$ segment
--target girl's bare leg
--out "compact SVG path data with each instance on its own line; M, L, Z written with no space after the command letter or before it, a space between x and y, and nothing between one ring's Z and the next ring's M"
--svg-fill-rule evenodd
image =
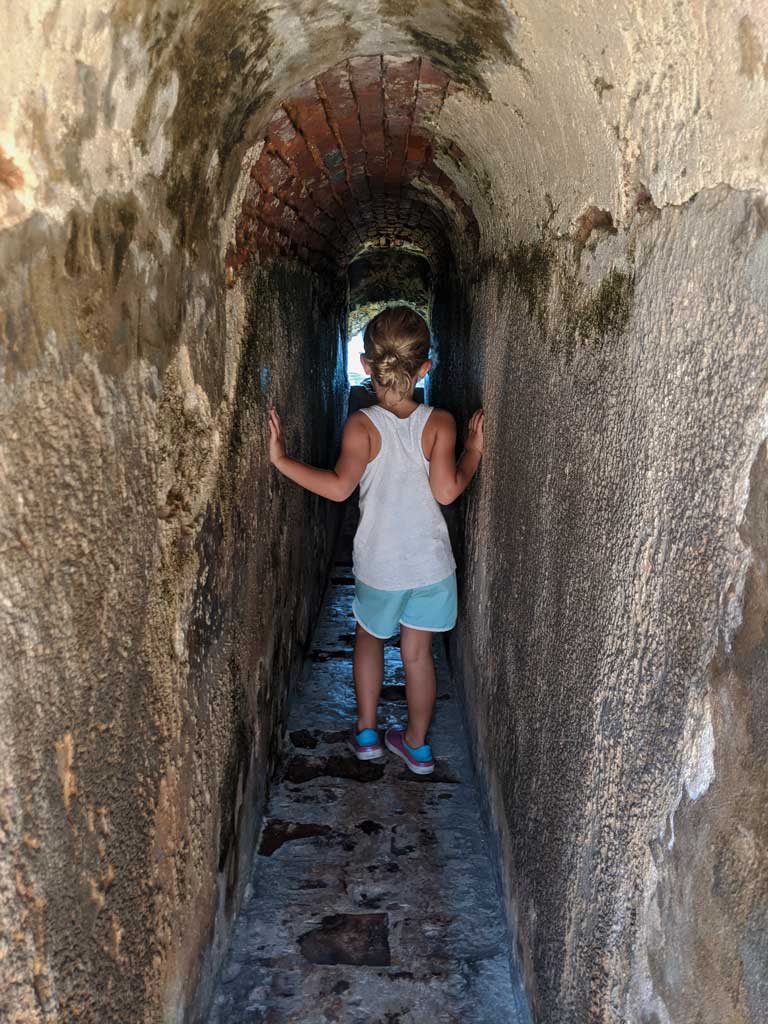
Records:
M376 728L377 720L377 710L383 678L384 666L383 651L384 641L369 634L358 622L356 629L356 635L353 660L353 672L358 710L357 731Z
M432 717L436 696L436 680L432 649L432 633L401 626L401 654L406 676L406 693L408 708L408 724L405 734L405 742L412 748L418 748L426 742L426 736Z

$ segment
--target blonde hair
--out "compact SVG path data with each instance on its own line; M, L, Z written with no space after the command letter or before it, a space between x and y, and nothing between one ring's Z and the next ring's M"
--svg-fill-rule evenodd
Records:
M429 357L430 341L429 329L424 319L411 308L403 306L385 308L368 323L364 335L364 354L370 365L372 377L375 383L400 400L408 396L411 390L414 376Z

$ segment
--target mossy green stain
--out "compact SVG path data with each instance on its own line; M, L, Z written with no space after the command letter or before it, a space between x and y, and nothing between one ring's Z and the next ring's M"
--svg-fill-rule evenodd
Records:
M382 7L382 12L387 18L412 17L417 13L418 7L418 0L383 0Z
M455 41L446 40L407 23L404 27L416 45L460 83L475 91L488 100L492 97L480 74L480 65L486 61L501 61L523 70L523 62L510 44L508 36L512 28L512 24L502 6L494 0L476 0L471 4L463 5L470 10L455 10L461 33Z
M556 258L553 248L544 242L534 244L520 243L510 252L506 261L498 265L498 269L511 275L512 282L525 298L529 316L536 319L555 347L563 349L570 357L578 346L600 349L608 337L621 335L629 323L634 293L634 275L613 266L594 290L585 297L574 268L566 269L560 279L560 300L554 311L554 320L547 316L547 301L556 267Z
M167 204L182 221L181 240L196 234L195 224L206 204L205 176L213 149L218 150L220 167L224 167L231 152L241 142L245 124L254 114L267 109L273 97L268 59L276 57L279 46L271 30L269 12L253 10L242 0L237 3L216 5L195 20L193 36L175 42L172 50L164 47L136 119L134 133L138 144L146 150L149 144L149 132L157 94L173 71L178 75L179 93L170 124L174 154L178 155L170 167Z
M69 231L64 260L65 269L67 274L70 278L74 278L78 276L80 272L79 247L80 229L80 212L76 210L69 213L68 217Z
M540 319L543 315L544 306L543 301L548 292L552 275L553 254L550 248L543 243L535 244L520 243L511 251L507 262L516 284L527 300L528 312L531 316L538 310Z
M273 339L274 333L265 322L271 315L271 295L276 283L272 275L257 269L251 281L247 315L247 322L234 396L233 415L228 447L230 458L234 461L241 450L247 421L252 413L257 413L265 409L261 372L264 366L269 366L274 353Z
M614 266L603 279L595 292L584 302L577 304L566 317L567 335L571 339L569 347L574 348L580 343L588 345L596 349L601 347L608 335L620 335L625 329L629 321L634 290L634 278Z
M241 451L249 413L263 408L264 398L261 387L261 369L271 354L270 332L263 329L263 325L249 309L248 323L243 344L243 352L238 370L238 382L234 388L234 399L232 411L232 423L229 433L229 457L233 464Z

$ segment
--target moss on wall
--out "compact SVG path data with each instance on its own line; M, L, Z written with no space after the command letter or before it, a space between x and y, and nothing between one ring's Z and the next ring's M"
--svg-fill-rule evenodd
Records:
M564 311L555 317L557 326L551 333L553 348L562 350L569 361L580 347L597 352L609 343L615 343L628 327L632 310L634 290L634 276L612 266L601 280L598 286L590 290L575 279L567 281L563 290L566 301Z
M26 223L1 239L18 272L0 281L6 338L2 411L5 427L0 512L19 540L4 553L3 624L15 667L4 693L3 789L10 795L4 818L7 858L0 865L3 918L37 922L1 968L0 1016L9 1020L190 1018L204 999L242 888L291 680L299 669L323 587L335 527L334 508L276 479L267 463L264 424L269 401L280 403L295 453L324 463L333 459L346 395L339 330L343 302L310 273L286 268L253 268L245 334L223 313L224 281L212 284L205 249L197 250L198 279L186 278L194 302L181 304L182 254L167 260L161 227L134 195L99 199L90 213L75 209L59 228Z
M274 101L348 56L425 53L454 76L434 143L460 146L461 158L439 160L482 226L482 264L471 242L436 283L434 396L464 417L482 403L488 412L488 452L467 504L452 511L463 576L463 622L453 652L471 688L469 706L528 978L546 1020L754 1022L764 1009L765 824L759 814L766 729L756 702L764 672L763 476L749 473L765 422L765 209L746 191L764 182L760 17L712 3L704 32L693 4L620 3L616 19L592 8L494 0L388 0L379 6L250 0L103 4L86 0L4 19L7 78L0 198L0 412L2 416L0 626L10 653L0 668L1 930L13 940L0 962L0 1016L21 1022L184 1019L202 1005L243 877L289 681L299 664L318 595L333 511L274 478L264 460L263 415L272 400L284 411L291 451L321 463L333 457L342 405L339 292L289 268L254 267L245 325L222 287L231 195Z
M629 275L613 267L601 281L596 293L582 308L579 315L580 329L583 333L604 336L608 333L620 333L627 328L631 311L634 288L634 279Z
M545 242L537 243L527 243L521 242L512 249L505 263L517 286L525 297L529 314L535 314L541 319L546 308L548 293L553 272L554 253L551 244Z
M451 37L429 32L420 22L418 8L390 0L391 15L410 19L405 22L406 30L418 49L430 56L448 69L454 78L486 99L491 99L491 94L483 73L486 66L500 61L524 71L523 63L512 43L517 22L497 0L471 0L471 2L446 4L444 14L452 30Z
M575 248L575 260L568 244L546 240L534 243L520 243L512 249L504 261L494 263L498 273L517 288L524 298L528 314L548 339L554 350L562 351L570 361L578 348L600 350L610 338L615 339L627 329L631 315L634 292L634 274L611 264L596 286L591 286L579 277L581 247Z
M621 233L604 238L578 276L567 240L546 260L540 246L517 250L513 266L489 260L465 295L465 323L451 333L462 348L443 360L433 381L437 399L461 418L483 401L488 442L479 475L454 517L461 567L462 616L451 645L453 667L466 684L466 706L505 870L507 902L539 1018L548 1022L695 1019L757 1024L764 1005L762 920L767 878L754 853L765 835L765 820L754 813L764 791L768 735L753 683L763 669L765 508L764 413L768 371L765 361L762 222L752 196L722 190L637 224L634 264L628 263ZM744 624L730 656L726 652L743 609ZM450 294L436 292L436 326ZM739 248L731 245L734 224L742 225ZM584 280L598 268L602 273L591 288ZM752 493L746 514L737 495ZM739 593L747 563L749 587Z

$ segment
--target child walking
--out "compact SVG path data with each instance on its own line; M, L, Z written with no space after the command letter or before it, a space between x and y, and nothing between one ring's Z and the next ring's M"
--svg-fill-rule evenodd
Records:
M483 448L483 411L479 410L471 417L467 442L458 464L455 460L456 425L451 413L415 402L414 387L431 370L429 329L424 319L408 307L387 308L370 321L364 335L363 367L372 379L378 404L351 414L344 428L340 456L333 471L311 467L287 456L280 418L273 408L269 418L269 458L282 474L306 489L334 501L345 501L359 484L360 519L353 544L354 614L357 623L353 665L358 717L350 735L350 747L360 761L384 756L377 726L377 710L384 673L383 642L401 628L400 650L406 677L407 727L387 729L383 740L390 751L403 759L412 772L423 775L434 771L434 760L427 736L436 697L436 681L432 650L432 634L453 629L457 616L456 566L445 521L439 507L451 503L465 490L478 468Z

